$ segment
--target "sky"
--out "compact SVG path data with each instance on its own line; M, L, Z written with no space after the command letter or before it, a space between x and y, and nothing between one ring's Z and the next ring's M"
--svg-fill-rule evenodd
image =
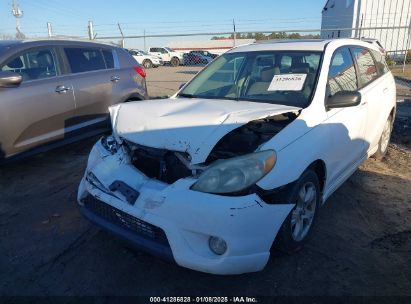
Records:
M47 22L51 22L54 34L87 37L87 22L92 20L95 33L99 37L116 36L120 35L117 23L120 23L124 35L143 35L145 30L146 35L155 34L170 34L212 32L227 32L232 31L234 18L237 31L279 31L283 29L319 29L321 22L321 11L326 1L322 0L229 0L207 0L203 1L195 0L184 1L180 0L156 0L152 1L122 0L113 1L100 0L15 0L23 12L23 16L20 20L21 30L27 37L45 37L47 33ZM11 15L12 0L0 0L0 35L15 34L16 19ZM166 43L172 38L151 38L151 43ZM134 41L130 39L129 44L141 44L141 41ZM200 39L200 37L190 37L189 40Z

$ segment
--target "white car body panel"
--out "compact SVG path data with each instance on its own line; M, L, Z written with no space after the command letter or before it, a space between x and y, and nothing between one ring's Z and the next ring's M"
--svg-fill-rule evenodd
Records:
M170 62L173 57L177 57L179 59L180 63L183 63L184 59L183 58L183 53L174 51L172 52L169 51L164 48L161 48L165 50L165 53L157 52L152 52L150 47L150 49L148 53L152 55L160 58L165 62Z
M271 189L295 181L305 169L315 160L321 160L325 162L327 179L323 193L323 201L349 177L367 157L374 153L385 122L388 118L391 109L395 108L396 98L396 90L393 76L389 73L381 77L360 91L362 95L362 102L359 106L350 108L334 109L327 112L324 106L324 102L329 64L335 50L352 42L352 40L340 39L334 41L327 46L327 51L324 55L322 68L313 100L308 108L303 109L298 119L289 125L272 139L264 144L260 150L276 149L278 161L273 170L257 184L264 189ZM379 95L373 92L368 96L368 91L376 85L387 91ZM372 48L367 42L356 41L356 45ZM270 45L270 49L286 49L279 44ZM315 149L306 149L314 143L319 146ZM374 111L367 109L370 105L369 100L373 106ZM367 125L368 132L375 135L366 135ZM320 142L318 138L328 139ZM347 162L342 162L341 159L347 159ZM309 49L315 49L312 45Z
M357 168L360 164L376 151L385 122L395 108L396 100L395 84L391 73L387 73L359 91L362 97L361 105L327 110L325 106L326 87L332 54L340 47L354 45L379 50L366 42L345 39L311 42L263 43L234 48L230 52L250 52L266 50L324 50L319 77L311 104L305 109L271 104L218 100L177 98L177 94L170 99L128 103L110 107L114 136L120 141L124 138L131 142L145 146L190 153L192 165L204 162L215 144L227 133L253 120L288 112L299 112L299 116L272 138L260 146L257 150L275 149L278 158L273 169L256 184L261 188L267 190L275 189L297 181L303 172L315 161L323 163L326 171L322 193L324 202ZM193 177L183 178L170 185L147 177L132 164L124 148L112 155L98 142L91 151L86 172L78 191L78 201L82 206L82 199L89 194L118 209L161 228L165 231L175 260L179 265L200 271L218 274L236 274L261 270L268 261L270 248L283 222L294 207L293 203L266 204L258 194L231 196L216 195L194 191L189 188L198 180ZM141 194L134 205L129 205L120 192L109 193L109 187L115 180L122 180ZM212 253L208 245L209 236L222 237L228 243L228 252L221 256ZM93 173L100 183L99 187L87 181L88 173Z
M120 104L111 108L109 112L115 112L116 122L113 126L114 131L117 135L135 143L146 146L189 153L191 157L191 164L197 164L205 161L215 144L227 133L251 121L288 112L297 112L301 108L262 103L256 108L255 103L243 101L223 100L191 99L180 99L167 99L144 102Z
M91 171L107 190L110 184L118 179L125 180L131 186L139 191L140 195L134 206L130 205L83 180L78 191L78 200L88 193L99 198L114 207L160 228L166 232L175 261L181 266L205 272L219 274L236 274L262 270L268 261L270 248L276 234L285 218L293 207L291 203L268 205L255 194L237 197L227 197L215 195L210 198L209 194L193 191L189 189L194 180L180 180L172 185L149 179L136 169L129 161L127 155L121 152L115 155L109 155L100 144L96 144L91 151L87 171ZM218 260L208 247L208 239L211 234L225 239L229 245L230 254ZM116 197L122 197L121 193L115 192ZM190 216L182 216L182 210Z
M145 60L150 60L152 62L153 66L160 66L162 64L159 58L155 56L149 55L144 55L140 54L142 55L133 55L133 57L138 63L142 65Z

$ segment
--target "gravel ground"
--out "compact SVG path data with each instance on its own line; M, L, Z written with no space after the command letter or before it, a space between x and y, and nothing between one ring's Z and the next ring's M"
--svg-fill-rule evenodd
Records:
M411 295L411 185L410 102L399 103L399 113L388 155L383 162L370 159L356 171L354 175L335 192L321 210L310 241L304 249L294 255L284 255L276 251L263 272L228 277L208 275L179 267L130 248L120 240L86 221L80 214L75 201L78 184L84 171L88 153L97 138L93 138L20 161L0 168L0 295L65 295L75 296L98 295L151 295L155 296L216 295L246 295L250 296L273 295L392 296ZM149 70L149 81L161 76L161 69ZM170 93L180 80L176 78L173 86L169 86ZM174 71L188 71L185 66ZM163 91L165 82L158 85Z
M181 85L186 83L200 71L204 66L181 66L177 67L165 66L159 67L146 70L147 74L146 81L147 83L149 96L156 98L159 97L171 96L178 90Z

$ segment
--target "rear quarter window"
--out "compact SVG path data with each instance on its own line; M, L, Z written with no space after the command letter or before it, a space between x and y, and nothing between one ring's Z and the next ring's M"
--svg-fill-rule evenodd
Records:
M388 66L384 57L379 51L371 50L371 52L375 60L377 68L379 75L382 75L388 72L389 72L389 70Z
M109 69L115 68L114 67L114 57L113 50L109 49L103 49L102 51L104 59L106 64L106 68Z
M376 65L372 56L369 50L364 48L359 47L352 49L358 68L359 76L361 83L362 87L363 87L369 84L379 77L379 73L378 73Z

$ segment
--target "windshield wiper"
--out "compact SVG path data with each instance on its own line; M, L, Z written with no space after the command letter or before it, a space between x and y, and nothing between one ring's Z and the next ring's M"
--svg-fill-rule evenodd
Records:
M197 98L197 96L192 94L181 93L177 95L180 97L193 98Z
M178 93L178 97L194 98L211 99L216 99L231 100L235 100L237 99L232 97L218 96L205 96L189 94L184 93L180 93L179 95Z

